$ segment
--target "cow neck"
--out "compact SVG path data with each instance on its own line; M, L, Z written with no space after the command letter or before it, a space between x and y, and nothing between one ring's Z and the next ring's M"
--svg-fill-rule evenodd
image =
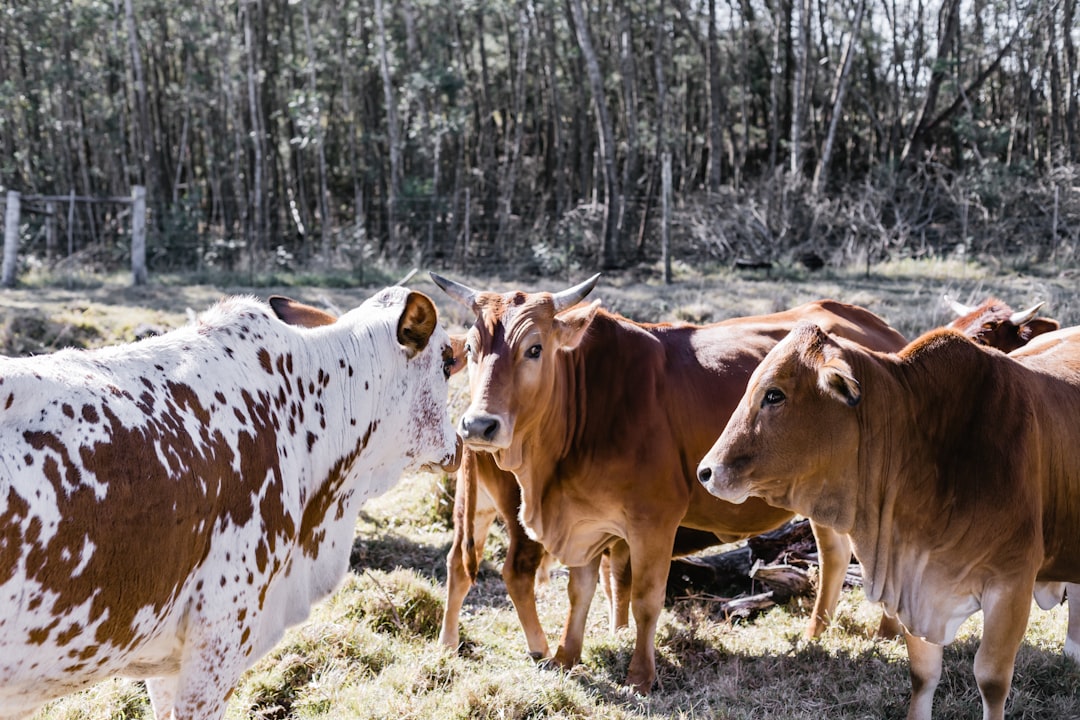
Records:
M864 386L863 402L858 409L861 429L858 476L860 490L851 535L857 557L864 567L864 589L869 600L882 602L888 610L921 623L942 623L946 620L918 614L932 594L932 583L925 575L932 554L948 557L951 538L970 537L992 522L994 513L1022 512L1022 508L994 508L995 489L1004 475L997 467L954 469L953 460L970 441L998 442L980 423L994 424L1007 409L993 406L984 391L1001 383L994 358L958 335L952 337L921 339L896 356L878 356L862 362L856 372ZM1006 428L1002 437L1020 436L1022 429ZM938 627L935 632L944 638L945 633Z
M357 460L364 456L364 466L375 470L379 459L371 455L381 444L374 440L387 434L381 426L381 410L387 406L386 395L392 379L385 377L396 359L384 356L387 340L375 336L389 331L379 323L368 323L362 326L328 327L324 330L330 336L315 342L303 344L304 369L309 377L306 402L309 428L318 436L308 447L311 475L303 497L308 499L322 495L333 485L337 491L354 481L358 473ZM320 428L320 417L326 417L326 429ZM320 393L320 378L326 391ZM396 340L390 346L397 348Z
M588 339L575 349L558 351L553 358L557 364L547 402L522 443L522 458L519 467L514 471L523 492L520 520L535 539L543 541L545 510L557 512L561 504L560 465L572 452L587 420L586 409L585 365L583 351Z

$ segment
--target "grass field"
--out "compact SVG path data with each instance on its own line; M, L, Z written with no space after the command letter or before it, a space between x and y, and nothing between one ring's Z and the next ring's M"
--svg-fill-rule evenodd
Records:
M632 630L610 635L603 594L598 592L590 616L582 664L568 673L540 669L525 654L524 639L498 573L505 547L499 526L493 530L481 576L465 605L460 653L446 652L436 643L444 593L444 560L451 538L445 478L426 474L407 477L390 493L366 505L358 524L351 571L342 587L245 676L230 705L228 719L448 718L903 718L910 686L903 642L873 638L880 611L863 601L861 589L844 592L838 622L821 639L808 643L800 636L810 608L795 604L775 608L748 622L721 619L707 598L688 598L671 603L661 618L657 639L659 686L649 698L636 695L621 687L633 644ZM1080 292L1071 273L1017 274L971 264L926 261L877 267L870 273L803 274L791 270L776 277L724 273L705 276L679 267L675 286L667 287L623 277L602 278L594 293L607 307L636 319L708 321L775 310L826 296L863 305L881 314L909 338L952 319L940 299L943 292L972 304L993 293L1017 308L1046 299L1046 314L1068 325L1080 323ZM0 292L0 342L7 353L48 351L66 337L90 346L133 338L141 325L171 327L187 321L187 308L202 310L224 292L279 293L344 310L356 304L373 289L191 287L161 283L137 290L107 283L77 290L38 288ZM1061 655L1067 615L1062 607L1047 613L1034 608L1007 709L1010 718L1080 718L1080 668ZM152 717L142 685L117 679L49 705L34 720L111 720ZM981 629L978 615L967 622L945 654L945 673L936 699L936 718L976 718L982 713L971 667ZM566 572L557 569L539 595L540 616L554 646L566 609ZM474 286L495 289L558 289L583 275L556 281L522 283L454 276ZM419 276L413 285L434 297L451 332L462 328L467 317ZM458 375L452 388L452 408L464 407L466 389Z

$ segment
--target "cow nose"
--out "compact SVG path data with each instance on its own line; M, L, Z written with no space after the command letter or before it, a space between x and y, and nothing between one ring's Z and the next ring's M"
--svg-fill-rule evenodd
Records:
M712 469L708 466L700 466L698 470L698 479L701 484L707 484L711 480L712 474Z
M499 420L495 416L489 415L474 415L463 417L461 421L461 434L466 440L471 439L478 439L488 442L492 442L499 430Z

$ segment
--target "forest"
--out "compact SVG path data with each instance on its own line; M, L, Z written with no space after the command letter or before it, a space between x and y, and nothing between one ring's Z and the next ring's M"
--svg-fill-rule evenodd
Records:
M810 267L954 253L1070 263L1080 251L1080 80L1076 0L491 0L189 0L5 0L0 28L0 189L33 197L69 197L52 218L82 264L110 263L126 251L129 205L73 200L130 196L134 185L146 187L151 270L338 267L361 276L373 263L416 263L486 272L554 273L571 268L655 268L658 262L801 262ZM23 256L42 256L43 211L27 201L19 230Z

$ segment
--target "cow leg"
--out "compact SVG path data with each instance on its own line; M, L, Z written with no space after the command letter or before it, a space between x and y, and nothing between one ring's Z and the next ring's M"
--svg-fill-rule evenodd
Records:
M1076 662L1080 664L1080 584L1071 584L1066 584L1066 592L1068 604L1068 628L1064 648L1065 654Z
M474 581L465 567L465 543L463 533L455 531L453 543L447 557L447 583L445 608L439 638L441 644L449 648L456 649L460 641L459 621L463 603ZM482 557L487 536L496 514L494 505L486 493L480 493L477 502L472 530L473 551L478 559Z
M876 635L876 637L884 639L891 639L900 636L904 633L904 629L898 618L889 616L887 613L883 612Z
M816 541L820 560L820 578L817 596L814 604L813 615L805 631L805 636L809 638L818 637L825 631L835 615L847 570L851 559L851 545L849 537L831 528L811 522L811 528Z
M244 655L237 651L244 644L235 623L228 623L229 629L223 628L221 623L208 622L203 618L193 618L193 622L203 623L200 632L189 634L186 642L188 650L185 654L177 681L171 720L220 720L224 715L228 699L242 673ZM254 628L258 626L257 618L249 616L249 621Z
M539 619L536 602L536 584L538 571L544 563L546 552L541 544L528 537L516 517L511 517L506 524L509 537L507 553L502 570L502 576L526 638L530 656L534 659L546 658L550 652L547 639ZM595 592L596 576L592 581Z
M974 661L974 672L983 702L983 720L1003 720L1005 704L1011 685L1016 656L1026 630L1030 609L1031 590L1030 585L1025 593L994 588L984 593L982 604L984 619L983 636Z
M609 576L606 580L609 589L608 594L610 606L610 627L612 633L629 626L629 617L632 577L629 548L627 542L619 540L611 547L608 561L609 569Z
M671 527L666 537L662 528L647 530L630 541L631 564L633 568L631 606L635 622L636 636L634 650L625 682L639 693L648 695L656 678L655 657L655 633L664 602L667 578L670 568L670 552L666 549L674 546L676 527ZM658 547L666 550L658 555Z
M595 559L587 565L569 568L568 596L570 606L557 652L548 663L569 670L580 661L583 644L583 639L588 612L598 584L601 556L597 555Z
M172 717L177 680L176 676L146 679L145 683L155 720L165 720Z
M931 720L934 695L940 680L942 669L943 646L928 642L905 631L905 640L909 657L912 692L906 720Z

